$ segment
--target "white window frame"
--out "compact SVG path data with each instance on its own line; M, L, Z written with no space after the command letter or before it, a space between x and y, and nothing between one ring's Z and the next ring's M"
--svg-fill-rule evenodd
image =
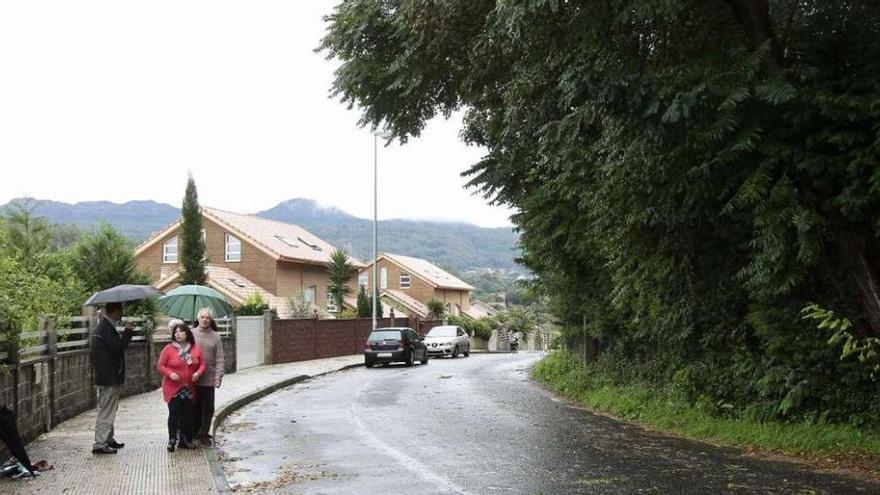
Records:
M303 300L315 306L316 294L316 285L310 285L303 290Z
M202 260L207 262L207 237L206 230L202 228L201 235L201 236L203 243L204 250L203 251L203 256Z
M179 257L179 249L178 251L179 241L178 236L174 236L163 244L163 263L178 263ZM173 245L173 254L170 250Z
M241 258L242 250L241 241L237 238L226 232L225 237L225 262L240 262ZM230 247L235 245L236 242L238 246L237 253L235 251L231 251ZM237 258L234 256L237 254ZM231 240L235 243L230 242Z
M387 275L388 275L387 271L387 267L381 267L380 270L380 288L383 289L387 289Z
M368 284L369 279L367 278L370 276L366 273L361 273L359 276L358 283L359 287L363 287L366 288Z
M409 272L400 271L399 282L400 289L407 289L411 288L411 278Z

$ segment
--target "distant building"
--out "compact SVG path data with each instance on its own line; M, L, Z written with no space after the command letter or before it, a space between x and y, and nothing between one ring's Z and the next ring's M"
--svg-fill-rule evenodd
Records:
M232 305L240 305L252 292L258 292L282 318L290 313L285 298L300 288L308 300L332 313L339 311L328 296L328 275L327 270L334 247L301 227L288 223L206 207L202 207L207 264L208 285L223 293ZM178 220L137 247L135 251L135 260L138 267L150 275L154 285L164 292L178 285L178 235L182 221ZM361 261L350 257L351 264L359 270L365 266ZM352 280L350 285L354 290L356 281Z
M401 311L424 318L428 315L427 301L433 299L443 302L448 315L466 314L471 307L470 298L473 287L428 261L423 259L383 252L377 259L378 283L378 291L384 303L396 307L399 317ZM372 289L371 278L373 274L372 263L368 263L359 273L358 285L365 286L368 294Z

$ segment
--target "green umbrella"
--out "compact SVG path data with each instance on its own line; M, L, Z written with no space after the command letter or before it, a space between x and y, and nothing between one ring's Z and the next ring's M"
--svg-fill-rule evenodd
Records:
M232 313L232 308L221 293L209 287L197 285L184 285L171 290L164 296L158 299L160 310L167 315L188 320L194 322L200 309L205 308L210 308L214 317L223 317Z

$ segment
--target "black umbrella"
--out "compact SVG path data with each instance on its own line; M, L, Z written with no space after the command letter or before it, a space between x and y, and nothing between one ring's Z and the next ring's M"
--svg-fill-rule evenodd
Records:
M162 295L162 292L150 285L141 285L123 284L101 291L95 293L83 304L85 306L109 303L119 303L143 299Z
M36 477L34 470L17 428L15 413L5 406L0 406L0 437L6 445L11 454L24 466L33 477Z

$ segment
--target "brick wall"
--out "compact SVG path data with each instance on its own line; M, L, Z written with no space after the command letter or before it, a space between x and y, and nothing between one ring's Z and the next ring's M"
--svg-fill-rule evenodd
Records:
M360 318L358 319L334 319L330 320L304 319L274 320L272 324L272 363L276 364L339 356L358 354L362 352L364 344L372 328L372 318ZM409 326L415 328L407 318L396 318L393 324L391 318L382 318L377 320L378 327L397 326Z

